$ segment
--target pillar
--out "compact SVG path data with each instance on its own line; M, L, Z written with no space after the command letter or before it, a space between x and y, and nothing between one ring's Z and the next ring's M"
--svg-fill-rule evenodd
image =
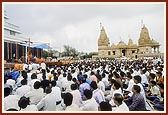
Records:
M24 46L21 47L23 47L22 50L23 48L22 52L22 56L26 56L24 54Z
M156 47L154 47L154 54L156 51Z
M13 55L12 57L12 43L10 43L10 57L12 60Z
M38 50L38 49L37 47L37 52L36 57L39 57Z
M159 47L158 45L158 49L157 47L158 50L158 53L160 53L159 49L160 51Z
M7 41L7 59L9 59L9 43Z
M18 59L18 46L16 41L16 59Z

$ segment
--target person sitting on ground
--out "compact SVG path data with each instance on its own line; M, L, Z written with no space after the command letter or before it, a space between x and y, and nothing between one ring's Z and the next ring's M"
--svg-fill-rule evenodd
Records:
M20 97L17 95L11 95L10 96L11 92L9 87L5 87L4 90L4 110L6 111L12 109L20 110L19 109L18 102Z
M20 106L20 111L38 111L36 105L31 105L30 106L29 101L30 103L29 98L26 98L24 95L23 98L22 96L18 102L19 108Z
M154 73L153 73L149 73L149 75L148 80L151 81L157 81L155 80L156 76Z
M55 111L56 109L56 102L52 100L55 98L55 97L56 96L51 94L52 90L50 86L46 87L45 90L46 96L43 98L41 100L37 105L38 110L41 111Z
M112 109L111 105L107 102L102 102L101 101L99 110L102 111L112 111Z
M140 94L141 89L139 85L134 85L132 89L133 95L126 100L125 101L130 111L146 111L145 101L143 96L141 95L143 94Z
M12 93L13 89L11 85L6 83L7 82L7 78L5 76L4 79L4 88L10 88L10 92Z
M86 89L85 91L84 89L84 95L86 99L85 100L84 102L83 100L83 105L79 108L83 111L98 111L98 108L96 100L91 96L93 95L91 90Z
M161 84L162 82L164 85L164 79L162 75L162 72L158 71L157 73L156 71L157 77L157 85Z
M97 85L100 90L103 90L101 91L105 94L106 93L105 90L105 86L103 82L102 83L102 79L103 78L99 77L97 79L98 82Z
M35 105L39 103L37 102L41 102L40 101L44 96L43 89L41 87L41 83L38 81L36 81L33 86L33 89L24 95L25 97L29 98L30 102L30 104L35 104Z
M79 107L77 107L79 106L74 103L72 103L73 97L74 96L70 93L65 93L64 96L64 103L66 106L65 112L66 111L80 111Z
M25 79L24 78L21 82L22 86L16 89L16 90L15 94L20 96L21 98L23 96L31 90L31 88L28 84L27 86L27 80Z
M155 104L153 105L154 109L161 111L165 110L164 109L164 84L160 84L159 86L161 95L161 98L159 99L157 98L153 101L150 103Z
M71 90L73 91L70 92L73 96L74 97L76 98L73 98L73 102L71 103L74 103L80 107L82 106L82 100L81 95L78 89L77 90L77 85L76 84L72 84L71 86Z
M31 80L28 85L31 86L32 90L34 87L34 83L37 81L41 81L37 79L37 77L36 73L33 73L31 76Z
M101 90L97 87L97 83L94 81L92 81L90 85L91 87L92 92L93 90L93 99L94 97L98 105L99 108L99 104L103 101L105 101L104 93L101 91L103 90Z
M92 71L91 70L90 77L91 81L95 81L97 84L97 77L96 77L94 72Z
M55 80L53 80L52 82L51 80L52 90L51 95L53 95L53 102L55 99L56 103L56 110L60 111L61 109L62 111L62 105L61 107L62 100L61 93L61 89L57 86L55 85L57 84Z
M131 72L127 72L127 77L126 75L128 82L128 86L125 90L125 94L126 92L127 94L131 92L132 90L132 88L134 84L134 82L130 73Z
M123 95L120 84L118 81L115 81L112 87L114 91L113 92L112 97L111 95L111 99L109 103L112 105L110 106L116 106L113 99L115 93L119 93L119 94Z
M42 76L43 80L41 82L41 86L43 89L45 94L45 88L49 86L50 82L50 81L46 79L46 74L44 69L43 71L43 75Z
M90 90L90 86L87 82L86 84L86 78L85 80L84 76L80 82L81 84L79 86L79 90L81 94L82 100L86 99L85 98L84 94L84 90L88 89L89 90Z
M156 98L160 99L161 97L161 95L159 87L156 86L156 82L154 81L150 81L149 85L150 89L148 92L149 93L146 93L147 100L148 98L150 101L154 101Z
M124 100L123 96L121 94L117 93L115 93L113 99L116 106L115 112L116 111L129 111L129 108L128 107L123 100Z
M141 96L142 94L146 103L146 98L144 89L141 83L141 77L138 75L133 77L135 78L133 79L136 85L140 86L141 89L140 90Z

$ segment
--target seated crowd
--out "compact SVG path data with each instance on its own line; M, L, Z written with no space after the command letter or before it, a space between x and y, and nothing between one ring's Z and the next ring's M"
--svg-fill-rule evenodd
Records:
M134 60L132 61L126 60L98 61L84 60L79 62L71 64L67 64L62 66L56 66L56 65L52 68L47 67L43 62L37 67L30 68L31 64L27 66L25 64L23 71L20 71L19 76L15 79L10 75L4 74L4 111L149 111L146 104L152 105L153 110L164 110L164 63L159 61L158 63L154 63L141 60Z

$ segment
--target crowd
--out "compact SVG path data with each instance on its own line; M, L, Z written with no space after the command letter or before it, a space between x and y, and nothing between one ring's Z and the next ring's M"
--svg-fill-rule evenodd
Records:
M20 74L14 77L10 74L5 73L4 78L4 111L148 111L147 107L147 101L152 105L155 110L164 110L164 63L162 59L158 61L155 59L151 61L139 59L140 60L111 60L113 61L107 60L92 61L90 60L83 60L76 63L68 64L60 66L55 65L54 67L50 68L43 62L40 64L24 64L23 71L16 71Z

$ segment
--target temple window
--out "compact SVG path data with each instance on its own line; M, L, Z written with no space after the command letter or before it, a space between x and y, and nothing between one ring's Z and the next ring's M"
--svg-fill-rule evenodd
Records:
M108 55L111 55L111 53L112 52L108 51Z
M115 51L113 51L113 55L115 55Z
M132 54L135 53L135 50L132 50Z

